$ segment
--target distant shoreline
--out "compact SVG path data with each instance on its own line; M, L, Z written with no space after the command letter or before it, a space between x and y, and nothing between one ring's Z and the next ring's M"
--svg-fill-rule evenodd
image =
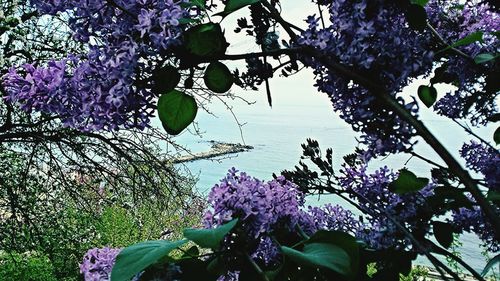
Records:
M209 151L195 153L178 157L173 160L174 164L190 162L198 160L214 158L220 156L248 151L254 148L253 146L236 143L227 143L215 141L209 141L212 145Z

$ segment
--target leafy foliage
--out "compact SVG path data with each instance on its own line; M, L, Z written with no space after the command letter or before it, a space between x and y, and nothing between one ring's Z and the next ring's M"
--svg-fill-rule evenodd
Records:
M0 252L0 279L6 281L16 281L20 280L31 281L54 281L58 280L54 272L54 268L49 258L36 252L27 252L23 254Z
M158 111L159 117L165 129L169 134L176 135L183 131L188 126L192 123L196 116L198 109L197 103L193 97L176 90L172 91L162 95L158 101Z

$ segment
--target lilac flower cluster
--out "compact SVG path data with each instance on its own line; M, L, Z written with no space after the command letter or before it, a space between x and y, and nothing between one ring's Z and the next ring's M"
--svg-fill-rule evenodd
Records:
M80 264L80 273L82 273L85 281L106 281L110 280L112 268L121 249L117 249L105 247L100 249L96 248L89 250L84 256L82 264Z
M341 171L343 175L339 179L339 183L350 195L350 197L358 201L360 206L369 214L367 218L367 227L362 231L357 231L357 236L362 239L372 247L376 249L397 248L404 248L412 244L406 237L406 236L388 216L391 216L394 220L414 233L427 233L429 229L430 217L425 216L430 212L427 210L426 199L434 194L433 190L436 185L432 182L418 192L407 193L402 195L399 195L389 190L389 184L397 178L398 174L385 167L380 168L373 173L368 173L367 166L363 164L364 165L353 167L345 165Z
M416 76L429 73L432 66L433 52L428 50L429 42L428 36L422 36L409 28L402 12L392 1L377 0L373 1L354 1L336 0L317 2L328 7L331 25L320 28L319 18L312 16L307 19L309 27L301 36L299 44L310 46L322 52L324 56L351 67L379 82L393 97ZM374 96L365 88L342 77L324 66L321 62L314 59L306 58L303 63L314 68L317 80L316 85L320 91L327 93L331 98L334 108L346 122L352 125L353 129L363 133L362 141L367 147L367 157L405 151L412 146L410 139L415 133L412 127L400 119L395 113L384 108ZM418 107L414 99L407 103L401 96L396 99L413 114L417 115Z
M483 41L456 47L461 51L472 58L485 53L497 54L500 50L500 39L493 33L500 30L500 14L486 3L479 1L467 1L460 9L457 1L439 1L435 0L429 2L426 8L431 23L447 43L451 44L475 32L483 32ZM434 108L437 113L451 118L464 118L469 116L475 124L485 124L490 116L494 115L498 110L495 99L499 92L490 93L492 96L475 103L474 110L470 110L469 100L475 96L485 94L481 92L477 85L482 83L484 88L484 76L494 68L494 63L486 63L479 65L472 60L456 54L451 54L446 63L447 68L446 72L456 78L458 89L447 94L437 102Z
M490 189L494 189L500 192L500 152L492 147L486 145L472 141L463 145L460 151L460 156L466 160L466 166L474 171L482 174L487 185Z
M311 235L320 230L341 231L356 236L365 228L365 225L361 222L359 218L355 218L355 215L350 211L338 205L327 204L321 207L313 207L309 206L307 211L302 211L300 215L299 224L306 234Z
M482 174L487 185L490 191L500 192L500 152L494 148L472 141L463 145L460 154L466 161L466 166L474 171ZM495 234L492 226L481 210L479 206L475 206L471 209L463 208L453 212L453 217L452 221L458 231L474 232L487 245L489 250L493 252L500 250L500 246L499 241L495 238ZM498 207L497 211L500 215L500 210ZM474 202L472 198L469 199Z
M297 221L297 214L300 206L304 205L304 197L297 189L295 185L281 177L268 182L264 182L249 176L243 172L239 173L234 167L228 171L227 176L218 184L213 187L208 197L209 204L213 209L206 212L204 216L204 224L208 228L226 223L235 218L240 218L243 227L248 236L252 239L259 239L264 235L272 233L280 227L292 229Z
M101 0L83 1L36 0L31 2L40 12L53 15L60 12L66 12L70 19L68 24L74 33L74 38L88 45L87 54L82 56L72 56L60 61L50 61L46 66L24 65L22 69L11 68L3 82L7 94L6 98L8 102L19 104L26 111L37 111L58 116L62 119L65 126L86 130L111 130L126 127L144 128L149 122L155 107L150 76L153 72L154 66L159 64L159 56L167 57L171 47L179 43L182 30L187 27L181 23L182 19L188 19L193 16L188 9L182 9L183 0L127 0L105 1Z
M500 251L500 242L496 239L494 229L485 215L479 206L474 206L472 209L462 208L452 213L452 222L456 230L461 232L462 231L475 233L484 243L488 250L494 253Z

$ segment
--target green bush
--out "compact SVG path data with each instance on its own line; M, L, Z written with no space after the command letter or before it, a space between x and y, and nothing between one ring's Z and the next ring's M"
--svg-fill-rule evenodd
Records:
M4 253L6 252L0 254L0 280L5 281L54 281L58 280L54 273L54 268L48 257L35 252L30 252L21 254L15 253Z
M401 281L405 281L424 280L428 276L429 270L427 267L419 265L415 265L417 266L413 266L410 272L407 276L405 276L401 274L399 280ZM374 263L370 263L367 267L367 275L371 277L377 272L376 264Z

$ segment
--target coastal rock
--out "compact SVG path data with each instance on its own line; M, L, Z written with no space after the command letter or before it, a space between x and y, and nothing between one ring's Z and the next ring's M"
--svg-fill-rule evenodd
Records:
M187 155L181 156L173 160L174 164L194 161L204 159L208 159L229 154L244 152L250 150L254 148L253 146L237 143L227 143L215 141L211 140L213 141L209 141L212 145L209 151L204 152L200 152Z

